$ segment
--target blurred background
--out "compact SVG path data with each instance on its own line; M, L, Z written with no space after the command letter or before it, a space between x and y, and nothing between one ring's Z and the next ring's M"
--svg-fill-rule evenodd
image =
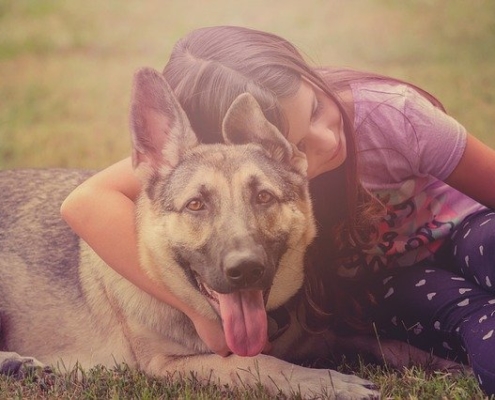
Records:
M175 41L195 27L224 24L249 26L282 35L298 46L313 64L347 66L395 76L422 86L443 101L448 111L484 142L495 147L495 0L176 0L93 0L77 1L55 0L0 0L0 168L29 167L77 167L102 168L130 154L128 112L132 75L137 68L148 65L161 71Z

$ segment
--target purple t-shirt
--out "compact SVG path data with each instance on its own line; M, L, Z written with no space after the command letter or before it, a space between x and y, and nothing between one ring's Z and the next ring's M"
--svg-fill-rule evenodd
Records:
M373 270L392 267L412 265L432 255L457 225L468 215L485 207L443 182L459 163L465 149L467 133L463 126L435 106L413 89L403 84L373 83L352 85L355 108L356 143L358 154L358 169L363 186L386 204L387 212L379 226L379 243L364 254L367 267ZM354 276L360 267L347 265L340 268L338 273L349 277Z

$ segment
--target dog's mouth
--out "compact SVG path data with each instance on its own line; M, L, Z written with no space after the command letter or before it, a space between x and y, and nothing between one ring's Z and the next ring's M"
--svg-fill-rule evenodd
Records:
M268 331L267 315L265 305L269 294L269 290L241 290L225 294L219 293L210 288L196 276L199 290L205 296L221 318L227 344L232 352L240 356L254 356L258 354L263 350L267 343Z
M200 280L198 275L196 275L196 280L200 293L202 293L210 302L214 302L216 304L213 304L214 308L218 310L219 301L217 292L209 288L205 283ZM263 295L263 299L264 305L266 305L268 300L268 298L270 291L270 287L269 289L262 291Z
M197 284L200 292L207 298L210 303L216 303L211 305L213 305L215 309L218 309L219 302L218 297L216 292L211 289L205 284L200 280L198 275L195 275L196 281Z

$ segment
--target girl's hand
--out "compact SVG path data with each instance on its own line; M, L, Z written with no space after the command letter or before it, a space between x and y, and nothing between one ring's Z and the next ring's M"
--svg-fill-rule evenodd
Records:
M199 314L195 314L189 311L188 315L195 327L196 331L202 340L212 352L223 357L229 356L232 352L227 346L224 333L221 324L217 321L210 320ZM267 340L265 347L262 352L264 354L269 354L272 349L271 343Z
M213 352L223 357L228 356L231 352L227 345L222 327L219 321L214 321L199 314L193 314L188 316L192 321L199 336L209 349Z

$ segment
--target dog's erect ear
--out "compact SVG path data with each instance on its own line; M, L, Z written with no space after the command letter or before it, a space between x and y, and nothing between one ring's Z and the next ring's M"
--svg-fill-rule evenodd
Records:
M144 68L137 71L134 77L134 81L131 108L130 120L133 150L132 152L133 166L147 175L165 168L172 168L177 165L183 152L197 144L197 139L191 128L185 112L183 111L172 90L161 74L150 68Z
M226 143L239 144L243 144L253 142L259 144L267 150L273 159L279 162L293 165L298 172L305 175L307 171L307 163L305 155L301 152L285 138L277 128L266 119L260 106L254 97L248 93L243 93L236 98L231 105L226 114L223 121L223 136Z

